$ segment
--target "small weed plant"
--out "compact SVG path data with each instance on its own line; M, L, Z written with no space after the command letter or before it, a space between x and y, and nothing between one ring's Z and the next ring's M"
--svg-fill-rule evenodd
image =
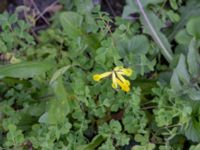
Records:
M200 41L200 0L127 0L121 16L114 16L100 10L100 7L90 0L72 0L60 1L64 8L52 16L49 27L33 34L34 25L29 20L19 19L17 12L12 14L0 13L0 145L0 149L11 150L182 150L200 150L200 132L200 57L199 53Z

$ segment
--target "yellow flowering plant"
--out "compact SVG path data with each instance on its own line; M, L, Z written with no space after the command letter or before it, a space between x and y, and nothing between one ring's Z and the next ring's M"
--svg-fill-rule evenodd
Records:
M44 18L40 16L35 19L38 23L33 27L28 20L22 20L18 10L14 14L5 12L0 15L0 143L0 149L14 149L19 150L26 149L57 150L55 149L80 150L117 150L132 149L136 150L173 149L181 150L185 149L194 150L200 150L200 69L200 32L199 28L200 20L200 0L145 0L117 0L112 3L88 0L81 0L67 1L61 0L58 5L61 10L56 10L55 17L53 12ZM45 29L39 29L44 25ZM35 2L34 7L38 4Z
M126 76L130 77L132 74L132 69L128 68L125 68L121 66L117 66L119 67L115 67L112 71L101 73L103 74L97 74L93 75L93 80L98 81L99 81L104 78L110 76L112 77L112 86L114 89L118 89L116 88L121 87L122 90L126 92L129 92L130 90L130 81L124 78L124 76Z

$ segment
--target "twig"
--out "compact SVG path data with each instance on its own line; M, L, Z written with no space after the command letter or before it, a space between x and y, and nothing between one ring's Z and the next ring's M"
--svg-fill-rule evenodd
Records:
M36 21L40 18L52 7L58 3L58 0L57 0L53 2L50 6L46 7L44 11L39 14L36 18Z
M31 0L31 2L34 7L39 14L40 17L38 18L42 18L45 22L48 26L49 24L49 23L47 19L42 15L40 15L41 13L39 9L34 1L35 0ZM35 21L39 20L37 19L37 17Z
M155 106L149 106L141 108L143 110L152 109L157 107Z
M48 27L45 25L41 25L43 26L36 26L32 28L34 32L36 32L40 30L46 29Z

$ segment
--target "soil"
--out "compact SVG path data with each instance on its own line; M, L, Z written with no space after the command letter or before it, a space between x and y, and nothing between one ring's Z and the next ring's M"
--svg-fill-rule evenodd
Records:
M59 2L59 0L1 0L0 9L0 13L6 11L11 14L15 12L18 7L19 10L19 6L25 6L24 8L20 7L23 9L27 9L28 7L29 11L27 12L26 13L31 16L34 15L35 15L37 19L36 18L36 23L33 28L34 32L45 29L51 24L50 19L53 14L57 11L59 11L62 9L62 5ZM111 18L113 18L117 16L121 16L123 9L123 8L125 4L125 0L92 0L94 5L99 5L101 6L101 10L106 12L110 14ZM26 19L24 11L20 11L22 12L18 13L18 17L21 19Z
M31 7L37 6L37 7L41 12L43 11L54 2L58 2L58 0L24 0L1 0L0 11L1 12L5 11L5 10L11 13L16 9L16 7L23 5ZM94 4L100 4L101 6L102 11L106 11L107 12L112 16L120 16L123 10L123 6L125 5L125 0L92 0Z

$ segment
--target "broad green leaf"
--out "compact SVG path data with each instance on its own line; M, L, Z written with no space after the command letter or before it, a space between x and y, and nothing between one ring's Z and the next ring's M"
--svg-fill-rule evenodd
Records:
M200 5L199 0L190 0L186 1L186 6L184 6L180 8L180 12L181 16L180 21L175 24L171 33L168 37L169 41L172 41L178 32L182 29L183 29L186 24L191 17L198 16L200 15Z
M129 51L135 54L142 54L140 53L146 54L148 52L150 45L149 47L149 42L147 38L145 37L147 36L141 35L135 35L137 36L133 36L128 42L127 45L128 51Z
M51 124L55 124L62 123L65 119L67 115L70 111L69 101L67 92L66 91L63 83L62 76L61 76L64 70L65 72L68 66L62 68L57 72L56 72L52 78L51 83L50 85L53 90L54 96L55 94L55 99L50 100L48 104L48 107L47 112L46 112L40 117L39 122L42 123Z
M200 39L200 26L199 28L200 22L200 17L195 17L191 19L190 19L186 26L186 28L187 32L193 36L194 37L198 39Z
M167 14L169 18L172 22L176 23L180 20L180 16L175 12L171 10L167 11Z
M56 124L63 123L63 122L66 118L66 116L68 113L69 112L67 103L63 104L57 99L52 99L49 103L48 105L47 116L41 116L40 121L44 121L42 120L46 121L43 123L52 124ZM45 120L46 119L48 120Z
M55 95L55 99L51 100L48 106L49 106L48 111L48 122L51 124L55 124L63 121L68 113L70 112L70 109L68 95L65 89L63 82L62 77L60 77L56 79L58 80L54 80L54 82L52 82L51 86Z
M82 14L86 14L91 12L94 6L92 1L90 0L74 0L74 2L77 8L77 11L81 13Z
M178 6L176 0L169 0L170 4L171 7L175 10L179 9L178 8Z
M9 65L5 65L0 67L0 79L7 77L20 78L28 78L40 75L40 74L44 73L52 68L54 63L52 62L54 61L37 61L35 62L24 62L16 64Z
M96 50L96 54L95 58L94 58L97 63L101 64L105 64L106 60L106 56L108 52L108 50L103 48L100 48Z
M180 31L176 34L175 40L180 44L187 45L189 45L190 42L192 38L193 37L189 35L185 29L184 29Z
M149 61L151 60L148 60L147 56L146 56L142 54L138 55L140 54L132 55L130 53L129 59L127 61L130 63L132 63L134 69L136 74L139 74L144 75L145 72L153 71L154 67L156 63L156 61L155 60Z
M177 71L174 71L170 81L170 84L173 90L178 91L180 91L182 89L182 85L181 84L178 76L176 72Z
M100 44L96 36L97 35L91 34L90 35L85 32L82 27L83 21L83 16L75 12L62 12L60 16L60 21L64 31L70 39L77 40L80 38L91 48L95 49L99 47L100 45Z
M176 68L173 73L170 83L171 86L174 91L177 92L181 91L188 96L191 100L198 101L200 100L200 93L198 85L192 86L190 85L194 84L190 81L191 79L190 75L191 76L193 76L195 78L198 74L199 70L198 59L195 58L198 57L198 53L196 53L194 47L191 47L195 45L191 45L191 44L195 44L195 42L194 40L193 42L194 38L191 42L190 47L191 48L188 53L187 59L187 63L186 65L186 60L185 56L181 54L178 64ZM188 71L189 69L189 73Z
M192 39L190 43L187 57L187 61L190 74L194 77L197 77L198 76L200 71L200 67L199 60L200 58L197 46L197 41L194 39Z
M102 135L98 135L94 137L92 141L88 144L83 146L81 146L77 149L82 150L93 150L101 144L105 139Z
M198 101L200 100L200 93L199 89L191 88L187 90L188 95L191 100Z
M63 67L56 71L53 75L50 81L50 85L51 84L61 76L72 66L70 65Z
M155 148L155 144L153 143L147 143L147 144L140 146L142 145L139 145L133 146L131 150L154 150Z
M141 17L141 21L147 31L152 37L154 40L159 46L161 50L161 52L168 62L171 62L173 58L173 56L170 44L164 34L160 31L160 27L159 24L161 24L159 19L158 19L156 15L149 11L145 10L143 5L142 4L140 0L136 0L135 2L136 2L140 11L142 16Z
M199 129L200 124L196 119L192 119L189 124L187 128L185 130L185 135L187 138L188 139L194 142L200 142L200 127Z
M73 39L77 38L83 34L83 32L81 30L81 26L83 21L83 17L77 13L75 12L63 12L62 14L61 12L60 18L61 24L64 30L64 31L69 37Z
M47 124L48 122L48 113L46 111L43 115L42 113L42 117L41 115L40 117L38 121L38 122Z
M59 78L55 81L54 81L52 85L51 85L57 100L63 105L66 105L66 112L69 112L69 108L67 107L69 107L68 102L68 95L65 89L64 84L61 77Z
M185 56L181 54L179 60L178 64L175 70L181 82L183 82L185 84L189 84L190 82L190 76L187 69L186 60Z

